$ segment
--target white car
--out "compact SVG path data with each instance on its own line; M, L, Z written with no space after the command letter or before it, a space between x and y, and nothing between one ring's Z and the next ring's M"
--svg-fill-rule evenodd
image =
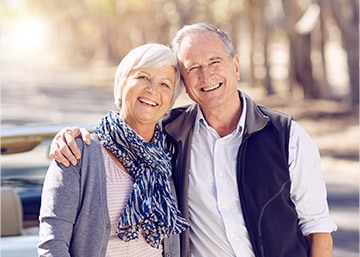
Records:
M40 127L7 128L1 129L1 246L0 257L36 257L38 240L39 226L38 218L41 199L42 186L48 166L51 160L48 157L49 146L53 137L63 126L44 126ZM77 125L92 130L93 126L83 125Z

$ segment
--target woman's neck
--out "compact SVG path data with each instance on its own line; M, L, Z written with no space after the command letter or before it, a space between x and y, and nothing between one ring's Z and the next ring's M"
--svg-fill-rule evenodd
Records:
M138 135L142 137L145 141L150 142L152 139L154 134L155 128L155 124L149 125L132 126L129 124L128 124L131 128L135 130Z
M146 123L140 122L136 120L129 118L123 118L126 124L131 127L134 131L146 141L149 142L152 140L154 134L156 123Z

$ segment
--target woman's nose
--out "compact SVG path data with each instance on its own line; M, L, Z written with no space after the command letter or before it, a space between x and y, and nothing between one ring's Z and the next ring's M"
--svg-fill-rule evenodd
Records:
M157 90L157 86L155 82L154 81L150 81L147 86L146 91L149 92L149 93Z

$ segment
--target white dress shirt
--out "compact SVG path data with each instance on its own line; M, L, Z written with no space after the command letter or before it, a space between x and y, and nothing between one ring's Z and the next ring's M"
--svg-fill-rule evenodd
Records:
M214 129L207 124L199 107L191 147L191 157L189 175L189 202L191 254L194 257L216 257L221 256L254 257L253 251L243 217L240 202L236 176L236 158L242 139L247 107L244 98L243 105L243 113L238 123L237 129L230 134L221 138ZM317 147L312 141L310 137L294 120L291 125L289 148L289 167L291 183L291 196L299 216L299 224L304 235L316 232L331 232L336 230L336 226L330 218L326 197L325 183L320 170L320 159Z

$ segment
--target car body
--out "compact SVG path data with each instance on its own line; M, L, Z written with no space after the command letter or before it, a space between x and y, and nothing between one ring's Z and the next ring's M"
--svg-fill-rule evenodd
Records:
M55 126L21 127L17 128L2 128L1 131L1 252L0 256L5 257L37 257L37 248L39 228L39 222L38 218L41 201L41 195L43 182L49 165L51 160L48 156L49 148L52 138L62 127L74 125L57 125ZM91 131L94 126L81 124L76 126L88 128Z

